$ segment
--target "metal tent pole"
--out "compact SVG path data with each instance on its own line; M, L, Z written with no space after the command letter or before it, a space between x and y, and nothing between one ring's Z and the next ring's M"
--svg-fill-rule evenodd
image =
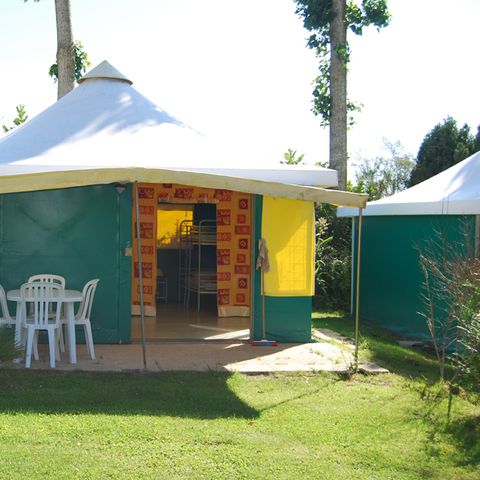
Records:
M363 209L359 207L359 213L357 249L357 261L356 284L356 297L355 320L355 334L354 369L356 373L358 370L358 360L359 338L359 305L360 283L360 270L361 250L362 228L362 217Z
M475 233L474 250L475 258L476 258L480 257L480 215L476 215L475 218Z
M261 284L262 306L262 339L266 339L266 325L265 304L265 270L262 264L261 271Z
M136 220L137 243L138 253L139 286L140 288L140 301L141 323L142 348L143 356L143 366L146 371L146 367L147 369L146 352L145 329L144 295L143 294L143 280L142 257L141 248L140 225L139 197L139 192L138 181L135 181L135 198Z

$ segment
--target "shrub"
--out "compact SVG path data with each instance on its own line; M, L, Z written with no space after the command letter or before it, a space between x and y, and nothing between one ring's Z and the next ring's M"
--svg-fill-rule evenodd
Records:
M350 303L351 271L351 219L336 218L336 209L329 205L322 205L316 208L316 249L315 272L315 306L320 309L325 307L347 311Z
M6 325L0 325L0 364L18 357L21 353L21 349L20 349L15 345L14 334L14 329Z
M438 232L435 237L420 250L419 261L424 275L423 294L425 308L422 313L426 320L440 368L440 378L444 380L445 364L450 359L456 370L450 383L458 381L469 390L478 390L480 383L480 258L476 257L470 245L472 236L468 228L464 226L464 234L461 242L451 243L445 235Z

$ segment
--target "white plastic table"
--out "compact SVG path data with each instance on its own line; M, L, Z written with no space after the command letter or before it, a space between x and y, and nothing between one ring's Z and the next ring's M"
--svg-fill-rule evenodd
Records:
M74 317L74 304L82 301L83 297L82 292L75 290L65 290L60 292L60 296L57 291L54 291L52 297L60 300L66 305L67 317L68 345L69 355L71 364L76 364L76 341ZM20 289L7 291L7 298L8 300L17 302L16 315L15 340L19 344L21 340L21 293ZM30 301L28 295L25 300ZM33 301L33 296L31 300Z

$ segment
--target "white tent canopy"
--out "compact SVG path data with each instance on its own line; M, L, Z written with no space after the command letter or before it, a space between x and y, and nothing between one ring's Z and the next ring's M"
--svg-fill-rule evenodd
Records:
M480 214L480 151L468 158L427 180L408 189L386 198L369 203L363 214L371 216L392 215L449 215ZM338 208L337 216L345 217L358 215L355 209L348 208Z
M223 188L275 196L346 205L357 207L365 205L365 196L325 189L337 186L337 174L334 170L311 167L264 166L260 168L243 168L246 159L235 145L227 152L218 151L206 137L173 117L143 96L131 86L131 81L105 61L84 76L78 87L38 115L0 140L0 193L49 189L118 182L151 182L180 183L215 188Z

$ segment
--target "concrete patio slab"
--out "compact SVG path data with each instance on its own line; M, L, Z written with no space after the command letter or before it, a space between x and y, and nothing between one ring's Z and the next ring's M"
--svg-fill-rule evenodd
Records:
M389 370L378 365L373 363L363 363L359 365L359 372L365 374L376 375L380 374L389 373Z
M312 328L312 337L320 341L337 342L341 344L346 348L350 350L354 350L355 346L353 340L347 337L343 336L336 332L326 328Z
M282 344L272 347L254 347L248 343L238 342L227 343L189 342L181 343L166 342L147 344L147 371L153 372L168 371L222 371L252 373L291 372L311 372L320 371L341 373L348 371L353 362L353 356L335 345L327 342L296 344ZM95 345L96 360L91 360L84 345L77 346L77 365L70 365L66 354L62 354L62 361L57 362L56 370L73 371L92 371L119 372L143 370L142 344L130 344L128 345ZM31 369L49 369L48 353L44 345L40 345L40 361L32 361ZM23 363L13 364L12 368L24 368Z

